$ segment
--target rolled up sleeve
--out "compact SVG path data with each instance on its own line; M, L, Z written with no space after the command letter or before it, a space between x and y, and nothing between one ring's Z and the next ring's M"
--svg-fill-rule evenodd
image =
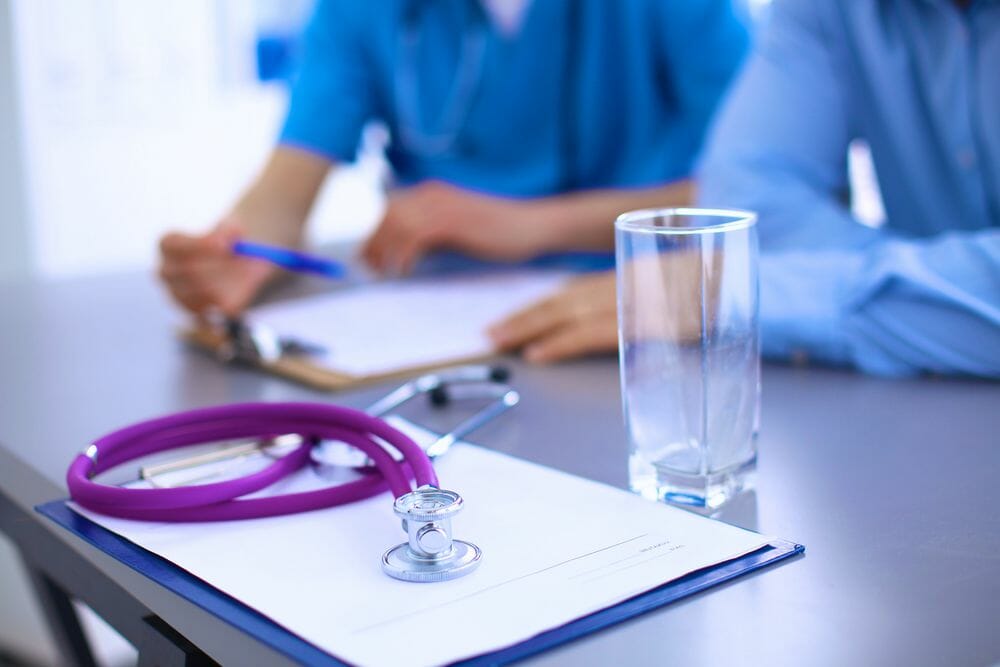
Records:
M279 144L304 149L334 161L354 161L363 128L372 115L371 73L364 50L365 30L363 3L356 3L351 0L319 0L306 32L304 58L292 86L287 115L279 137Z
M761 259L761 312L762 346L765 356L782 359L803 354L826 363L850 364L872 374L899 376L928 372L1000 378L1000 229L980 232L955 232L918 240L885 239L861 250L822 252L789 251L764 254Z

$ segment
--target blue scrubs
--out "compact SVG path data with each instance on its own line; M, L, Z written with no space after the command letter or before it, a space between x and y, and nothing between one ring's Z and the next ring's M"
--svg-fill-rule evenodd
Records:
M304 64L295 84L280 141L340 161L353 161L364 125L373 119L385 123L392 136L387 156L401 185L439 178L463 187L502 195L532 197L579 189L652 186L689 176L711 115L747 49L747 31L727 0L533 0L517 34L505 35L494 27L476 0L368 0L320 0L307 34Z

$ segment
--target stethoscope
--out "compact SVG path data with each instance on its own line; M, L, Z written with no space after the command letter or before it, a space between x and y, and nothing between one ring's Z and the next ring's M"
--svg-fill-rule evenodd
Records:
M451 520L464 506L460 494L440 487L431 459L444 453L455 441L518 403L518 393L505 385L506 371L483 366L472 366L423 376L407 383L364 411L321 403L245 403L197 409L137 423L99 438L72 461L66 476L71 498L82 507L101 514L135 520L175 522L226 521L276 516L343 505L375 496L388 488L395 498L393 509L407 535L407 541L384 552L380 565L387 575L407 581L438 581L456 578L474 570L482 559L482 550L474 544L453 538ZM142 469L140 474L153 488L128 488L97 483L92 477L135 459L180 447L238 439L254 439L256 448L273 459L257 472L233 479L190 486L169 487L156 484L156 477L167 471L204 463L204 456ZM424 449L381 417L422 393L428 395L435 406L467 398L493 399L484 409ZM318 490L259 497L245 498L310 464L321 468L345 465L338 459L345 444L355 449L359 456L345 463L363 473L358 479ZM273 442L294 436L297 441L279 454L268 452Z
M489 19L475 1L466 5L473 14L462 34L458 67L443 108L435 124L424 122L421 112L418 66L419 12L429 4L424 0L417 0L404 7L394 79L395 91L395 110L400 138L408 150L430 158L446 156L452 152L471 111L475 94L483 79L489 32ZM580 13L577 0L568 0L566 22L567 38L566 71L562 79L565 87L560 115L560 149L563 154L562 188L568 189L576 185L576 115L573 108L577 82L577 72L574 63L577 54Z
M451 152L470 112L474 95L483 78L488 32L485 16L473 17L470 26L463 30L458 69L437 122L433 124L425 123L421 113L418 68L419 17L417 13L426 3L416 2L408 5L404 10L395 71L395 108L401 141L408 149L428 157L440 157ZM474 12L479 8L473 7L470 11Z

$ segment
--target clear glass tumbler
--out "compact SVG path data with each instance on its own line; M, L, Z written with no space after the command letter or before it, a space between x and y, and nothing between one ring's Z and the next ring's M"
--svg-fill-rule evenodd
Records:
M632 490L646 497L712 512L753 483L759 415L758 252L755 214L743 211L700 209L641 210L621 215L615 223L620 367L624 414L629 440L629 477Z

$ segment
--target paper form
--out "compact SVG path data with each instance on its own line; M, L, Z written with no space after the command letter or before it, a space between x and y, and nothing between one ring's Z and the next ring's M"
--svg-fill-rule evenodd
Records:
M489 355L495 350L486 333L487 326L555 291L571 275L564 272L532 271L507 271L482 275L460 275L414 279L353 287L317 296L266 305L251 310L246 317L249 323L266 325L278 334L321 346L326 352L313 358L321 365L353 376L365 376Z
M379 666L443 664L500 649L610 606L696 570L752 552L771 541L764 536L644 499L629 493L468 444L459 444L435 463L443 486L462 493L466 507L453 521L455 537L479 544L485 554L479 569L461 579L434 583L412 583L393 580L380 571L382 551L405 540L387 494L345 507L283 517L205 524L159 524L109 518L73 507L85 516L177 565L251 607L320 648L350 663ZM282 482L274 491L304 490L328 484L310 469ZM408 424L405 429L420 441L432 436Z

